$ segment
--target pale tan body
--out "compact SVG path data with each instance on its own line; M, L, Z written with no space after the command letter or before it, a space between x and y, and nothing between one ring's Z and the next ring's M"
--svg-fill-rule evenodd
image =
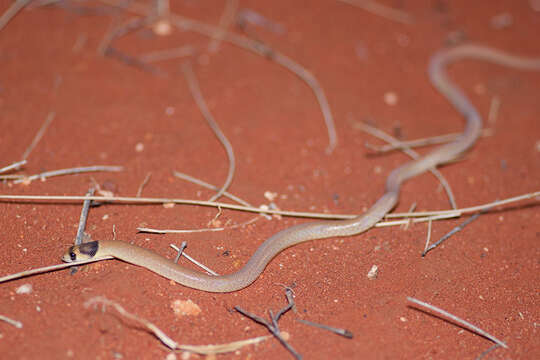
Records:
M397 203L401 184L406 180L437 166L452 160L472 146L478 137L482 126L481 118L473 106L459 89L447 80L444 68L447 64L463 58L479 59L515 68L540 70L540 59L528 59L507 54L497 50L475 45L464 45L436 53L430 61L429 74L433 84L466 119L465 129L462 135L452 142L441 146L420 159L409 162L394 170L387 178L385 193L366 213L351 220L331 221L319 221L302 224L284 230L272 236L261 245L243 268L234 273L221 276L212 276L183 267L149 250L122 241L100 241L95 257L111 256L136 265L144 267L164 277L189 287L211 292L232 292L243 288L251 284L278 253L291 246L310 240L340 236L349 236L359 234L369 229L385 216ZM85 256L78 253L76 246L72 255L68 252L64 257L65 261L81 260Z

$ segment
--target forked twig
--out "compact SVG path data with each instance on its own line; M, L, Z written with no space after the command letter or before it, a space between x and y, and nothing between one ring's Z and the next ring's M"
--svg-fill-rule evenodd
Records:
M291 288L286 287L286 295L288 302L288 304L274 315L271 310L269 310L270 318L270 322L269 322L262 318L243 309L238 306L235 306L234 309L243 315L264 326L272 333L296 359L302 359L302 357L284 338L281 333L278 326L278 321L281 316L288 311L294 306L294 301Z
M452 230L439 239L439 240L428 247L427 246L429 242L429 237L426 246L426 247L422 254L422 258L423 257L430 251L452 236L454 234L462 230L462 229L473 221L477 219L483 212L479 212L474 214L468 219L461 224L452 229Z

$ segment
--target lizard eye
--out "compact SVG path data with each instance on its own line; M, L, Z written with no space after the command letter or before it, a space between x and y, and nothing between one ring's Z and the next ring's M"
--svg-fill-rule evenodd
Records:
M75 253L74 253L72 250L69 254L72 261L75 261L77 257Z

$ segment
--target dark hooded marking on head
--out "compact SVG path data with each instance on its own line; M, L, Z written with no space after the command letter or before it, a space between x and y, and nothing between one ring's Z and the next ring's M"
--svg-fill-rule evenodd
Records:
M97 241L93 241L91 242L84 243L80 245L79 246L79 252L86 255L90 257L94 257L96 254L98 250L99 246L99 242Z
M90 258L94 257L98 251L99 245L98 241L91 241L93 242L82 243L81 245L75 246L70 247L68 251L69 256L73 262L74 261L77 260L76 249L80 254L88 256Z

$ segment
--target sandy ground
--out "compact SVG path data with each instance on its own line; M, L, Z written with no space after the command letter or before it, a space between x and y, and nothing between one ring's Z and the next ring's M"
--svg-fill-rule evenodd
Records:
M158 325L165 333L183 345L224 343L267 334L267 330L231 310L235 305L262 316L287 304L281 283L294 287L297 311L284 314L279 327L290 334L290 344L307 359L474 359L493 344L489 340L409 306L407 295L426 301L470 321L510 345L490 352L484 359L531 359L540 357L538 276L539 266L540 214L537 200L496 208L422 258L427 225L379 228L348 238L333 238L301 244L278 254L255 283L242 291L226 294L211 294L183 287L144 269L117 261L100 262L72 276L66 270L0 284L0 314L21 321L21 330L0 321L0 352L5 359L164 359L169 352L157 339L130 321L122 320L110 307L105 313L82 306L89 299L100 294L123 305L125 309ZM382 195L387 174L408 159L402 153L370 157L364 143L383 144L354 125L363 120L405 140L462 131L463 119L429 83L425 70L433 52L455 42L478 43L529 56L539 56L540 13L527 1L385 1L380 2L412 15L413 24L402 24L338 1L241 1L238 10L250 9L283 27L280 32L250 23L244 30L233 24L229 30L263 41L311 71L326 92L336 125L339 145L331 155L324 153L329 141L320 109L311 89L292 73L268 59L223 42L215 53L207 52L210 38L174 28L169 36L157 36L148 25L112 42L120 53L135 55L189 45L197 52L190 58L209 108L234 148L237 166L230 192L257 206L269 202L264 192L276 192L275 204L282 209L351 214L363 212ZM226 155L194 103L179 67L187 58L154 63L161 76L97 53L103 39L111 28L135 15L100 7L93 13L74 5L25 9L0 31L0 166L19 160L51 110L57 114L20 173L33 174L48 170L100 164L124 166L124 172L73 175L24 184L0 183L2 195L84 195L94 181L119 196L134 196L147 174L151 174L142 196L208 200L213 192L173 177L173 169L221 186L229 169ZM494 99L501 101L497 117L485 125L493 135L481 138L463 160L440 169L452 187L461 208L540 190L540 73L518 71L476 61L463 61L451 66L450 74L486 118ZM109 204L91 209L86 230L94 240L115 238L149 248L170 259L175 256L168 244L188 241L187 252L216 271L225 274L242 266L262 241L278 231L307 220L288 218L265 220L220 232L159 235L138 233L136 227L189 229L206 228L218 211L209 207ZM76 235L81 202L4 201L0 202L0 276L58 262ZM414 202L419 210L449 208L447 197L432 175L425 174L405 183L396 212L406 211ZM219 23L226 1L174 1L171 11L215 26ZM292 358L276 339L218 357L225 359L275 359ZM355 336L350 340L303 324L295 319L304 319L350 330ZM176 316L171 308L173 301L190 299L202 309L197 316ZM254 215L224 209L217 219L225 227L251 220ZM432 242L464 220L433 222ZM22 284L32 284L31 294L16 294ZM374 281L366 276L373 264L380 268ZM2 0L0 11L4 11L12 1Z

